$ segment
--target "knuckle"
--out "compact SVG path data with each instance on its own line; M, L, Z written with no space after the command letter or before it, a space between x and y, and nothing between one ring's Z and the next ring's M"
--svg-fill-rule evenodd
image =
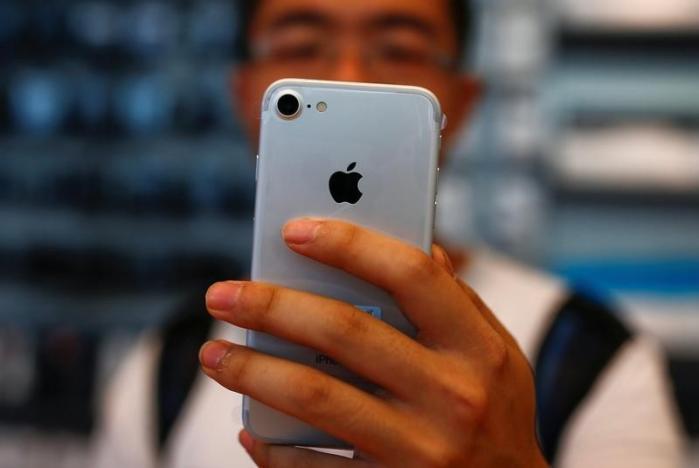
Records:
M225 377L231 387L238 388L245 388L249 380L249 375L253 358L247 352L241 352L235 353L235 357L230 351L229 354L224 357L222 364L224 371Z
M326 379L319 378L316 374L310 371L302 371L297 374L291 379L290 386L290 399L293 405L306 412L323 412L323 408L326 408L331 396L331 390Z
M443 397L443 401L447 402L453 418L462 426L473 427L478 425L482 421L488 410L489 406L489 395L485 387L478 384L474 384L474 379L467 376L462 372L452 374L448 377L443 377L438 380L439 390Z
M461 466L461 455L460 451L448 444L443 442L437 443L431 442L429 446L425 446L420 450L420 454L415 458L419 461L417 466L428 468L453 468Z
M260 286L258 290L260 297L257 307L254 308L254 312L252 320L256 329L265 330L269 328L273 313L278 307L281 297L281 292L278 288L271 286Z
M483 386L477 386L472 388L467 397L462 400L464 404L464 410L466 407L467 403L470 414L469 422L474 424L476 426L480 426L480 423L485 420L485 419L490 407L490 396L488 391Z
M332 340L339 343L344 343L348 341L355 342L359 337L364 336L367 332L367 321L362 312L351 310L347 310L347 312L334 315L335 324Z
M301 466L297 457L289 456L288 449L281 447L270 447L266 462L261 468L291 468Z
M439 454L439 459L435 462L434 466L438 468L455 468L463 466L462 461L462 455L460 451L455 449L451 447L449 447L442 450Z
M307 468L312 465L310 457L309 458L310 453L308 449L300 448L295 449L289 449L285 450L285 457L283 460L284 465L280 464L279 467L284 466L284 468Z
M403 276L405 281L413 283L427 280L433 278L438 274L439 268L434 260L422 252L415 249L414 251L405 257L403 267Z
M483 388L471 386L466 390L458 391L454 391L451 396L453 413L458 422L470 426L478 426L483 419L488 410L489 402L488 394Z
M487 349L486 358L491 370L498 374L502 372L507 368L510 358L510 352L507 344L504 339L495 333L493 335L487 342Z
M268 454L266 458L263 462L258 462L258 468L282 468L288 466L282 454L282 452L275 447L270 449Z
M357 226L347 223L342 222L334 223L332 227L335 234L338 242L342 245L352 245L355 241L359 234L359 230Z
M359 234L359 229L353 225L345 223L337 223L332 225L332 232L335 242L335 247L342 252L351 252L356 245Z

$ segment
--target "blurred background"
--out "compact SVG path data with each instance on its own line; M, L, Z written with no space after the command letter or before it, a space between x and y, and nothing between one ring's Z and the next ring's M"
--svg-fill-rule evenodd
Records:
M236 12L227 0L0 0L0 467L87 467L88 438L94 423L96 397L140 331L162 325L185 297L200 294L215 280L245 276L249 260L254 179L251 154L236 123L227 80L235 59ZM693 0L485 0L477 4L477 40L468 59L487 82L486 99L456 148L440 190L440 232L451 243L485 244L566 278L572 284L618 303L631 323L658 337L669 352L675 392L688 433L699 438L699 54L699 1Z

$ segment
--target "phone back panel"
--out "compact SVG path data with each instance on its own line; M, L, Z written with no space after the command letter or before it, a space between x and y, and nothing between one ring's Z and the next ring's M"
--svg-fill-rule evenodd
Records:
M341 219L383 232L430 252L433 232L438 161L442 115L438 101L430 92L420 88L301 80L281 80L269 88L263 100L255 216L252 279L330 297L363 307L370 313L407 334L414 335L414 330L388 294L376 287L342 272L305 258L289 250L281 238L282 227L291 219L308 216ZM257 437L270 443L334 447L344 445L326 434L249 398L244 399L244 421L247 429ZM315 351L286 342L262 333L249 331L247 337L247 345L262 352L314 367L370 391L371 386ZM358 185L363 197L355 204L337 203L330 192L330 178L338 172L362 174ZM288 91L294 91L302 99L302 113L293 120L282 119L276 111L276 97ZM327 105L326 112L320 112L316 105L321 102Z

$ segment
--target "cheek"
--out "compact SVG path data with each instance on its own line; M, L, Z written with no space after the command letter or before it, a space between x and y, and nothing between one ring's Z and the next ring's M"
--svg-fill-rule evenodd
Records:
M270 83L260 80L256 80L250 88L250 92L248 93L246 106L250 115L248 116L256 120L259 120L259 115L262 101L264 93Z
M457 92L456 94L453 88L447 85L443 85L437 89L433 91L439 99L443 109L443 111L450 119L454 119L454 114L458 108L458 101L459 97Z
M436 95L442 107L443 112L450 118L453 111L453 103L455 102L455 98L452 86L444 80L438 80L434 79L434 80L425 81L421 83L416 83L416 85L426 88Z
M449 144L455 135L457 135L468 119L471 108L473 103L468 93L461 82L456 81L448 83L444 82L437 84L431 89L437 96L441 103L443 112L447 115L448 121L448 125L444 132L444 137L445 143Z
M260 112L262 100L264 93L270 84L275 81L258 72L250 71L246 79L246 84L240 97L240 102L236 103L239 107L239 114L243 119L248 135L251 144L256 145L259 137L260 125Z
M287 77L287 75L272 71L268 71L258 68L256 69L251 69L246 94L246 106L249 118L253 118L259 125L259 116L263 97L266 90L274 82Z
M261 102L264 90L265 89L261 88L255 91L255 95L251 96L251 100L249 105L250 113L249 117L251 121L255 127L259 127L260 122ZM257 129L259 132L259 128Z
M442 112L448 117L448 126L443 135L448 139L455 129L458 120L459 101L460 97L450 85L436 81L430 86L423 86L433 92L437 96L442 108Z

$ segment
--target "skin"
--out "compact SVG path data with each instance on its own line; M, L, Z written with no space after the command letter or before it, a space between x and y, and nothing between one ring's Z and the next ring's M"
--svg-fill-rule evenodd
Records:
M380 385L386 391L380 396L368 394L316 370L222 341L206 343L199 352L203 371L226 388L251 397L317 427L353 445L358 455L352 460L298 448L265 445L242 430L238 439L259 467L528 467L546 467L535 437L535 391L530 366L513 338L473 290L455 276L454 266L445 251L435 245L431 257L415 247L373 231L337 220L302 219L290 221L280 234L290 249L298 254L339 269L374 284L390 293L419 332L416 341L348 304L302 292L254 282L223 282L212 285L206 296L207 308L214 318L248 329L268 333L321 351L354 372ZM403 0L265 0L250 30L251 38L265 37L278 19L293 9L311 9L330 21L333 35L342 36L342 47L335 63L324 75L309 78L367 82L378 81L358 52L371 20L387 12L401 12L433 26L435 44L454 57L458 51L446 1ZM427 70L417 84L435 91L451 121L451 130L445 134L447 142L469 113L478 94L477 80L452 70ZM233 82L250 138L256 138L259 131L259 104L264 91L270 83L289 74L281 64L252 61L240 67Z

